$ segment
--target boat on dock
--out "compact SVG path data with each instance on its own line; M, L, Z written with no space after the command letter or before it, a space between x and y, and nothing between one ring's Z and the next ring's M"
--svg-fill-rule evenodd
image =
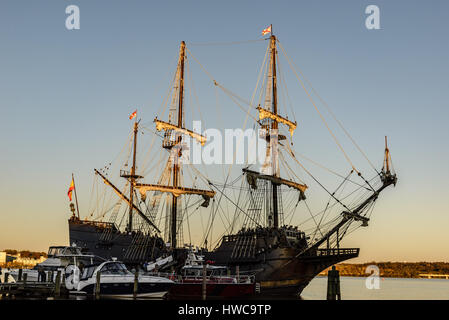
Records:
M229 274L229 268L225 266L216 266L207 264L204 269L203 266L186 266L182 268L181 273L177 278L174 285L170 289L167 298L169 300L199 300L203 299L212 300L221 300L244 299L254 298L257 293L255 280L254 276L242 275L233 275ZM206 273L203 277L204 271Z
M79 281L75 281L76 285L69 293L73 295L80 295L95 296L98 289L99 298L163 298L174 283L172 280L162 277L147 275L134 274L128 270L124 264L118 261L107 261L100 264L88 265L83 268ZM99 289L97 286L99 283Z
M79 267L90 264L105 262L104 258L88 253L85 249L75 246L50 246L48 252L46 260L36 265L31 269L9 269L8 272L11 277L11 282L16 282L22 279L26 274L27 281L33 282L37 282L39 281L44 282L47 280L54 282L58 271L64 271L68 265L75 265Z
M174 280L175 278L175 283L170 289L166 299L173 300L198 300L202 299L215 300L245 299L252 298L257 294L257 286L254 275L230 275L230 269L226 266L222 266L214 265L212 261L205 261L203 256L194 253L191 250L185 265L181 268L180 272L177 276L171 275Z

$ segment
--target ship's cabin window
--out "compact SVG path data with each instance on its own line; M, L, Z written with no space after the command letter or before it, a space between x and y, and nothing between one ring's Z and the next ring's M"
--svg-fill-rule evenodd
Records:
M212 270L212 274L215 276L223 276L227 274L227 269L225 268L217 268Z
M184 269L184 275L187 276L193 277L200 276L201 273L200 270L196 269Z
M288 238L294 238L299 240L305 237L305 234L306 233L295 230L286 230L285 233Z
M61 251L65 248L61 247L50 247L48 253L48 255L49 257L54 256L61 254Z
M94 272L97 267L96 265L92 265L94 266L89 266L84 268L83 271L81 278L81 280L86 280L92 276Z
M203 274L203 268L204 267L200 266L197 268L184 268L183 272L184 276L197 277L201 277ZM227 271L228 270L225 267L221 268L210 268L206 269L206 275L207 277L214 276L221 276L226 275Z
M81 253L81 252L80 248L76 247L68 247L64 249L61 253L67 255L80 255Z
M113 263L108 263L103 266L100 271L103 276L103 274L118 275L125 275L132 274L127 270L126 266L121 263L117 262L111 262Z

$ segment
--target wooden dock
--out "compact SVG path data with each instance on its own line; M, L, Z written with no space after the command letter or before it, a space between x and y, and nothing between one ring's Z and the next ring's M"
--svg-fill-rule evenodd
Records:
M62 272L58 272L55 281L38 282L36 281L27 281L26 276L19 281L13 282L0 283L0 295L1 299L32 298L39 299L43 299L52 298L57 299L68 294L68 292L63 284L61 285L62 280L61 273Z

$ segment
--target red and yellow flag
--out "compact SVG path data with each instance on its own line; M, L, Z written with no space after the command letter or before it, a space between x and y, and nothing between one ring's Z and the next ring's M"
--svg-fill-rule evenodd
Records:
M73 191L75 187L74 186L74 182L73 177L68 191L68 196L70 201L72 201L72 191Z
M262 32L262 36L266 35L267 34L272 32L272 25L268 26L270 27L265 28Z
M135 117L136 117L137 113L137 110L135 110L129 117L130 121L131 120Z

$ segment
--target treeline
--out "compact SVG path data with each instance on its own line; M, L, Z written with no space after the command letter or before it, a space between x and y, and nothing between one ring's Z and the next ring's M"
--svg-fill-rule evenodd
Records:
M35 252L27 250L17 251L19 250L9 249L5 249L4 252L9 255L16 255L21 254L19 255L23 258L38 259L42 256L47 257L47 253L43 252Z
M449 274L449 262L413 262L409 263L405 262L368 262L370 263L356 264L350 264L344 263L336 265L336 269L339 270L341 276L350 276L365 277L370 275L371 273L366 273L367 267L371 265L377 266L379 268L380 276L383 277L410 278L418 278L420 274ZM327 269L325 273L327 274Z

